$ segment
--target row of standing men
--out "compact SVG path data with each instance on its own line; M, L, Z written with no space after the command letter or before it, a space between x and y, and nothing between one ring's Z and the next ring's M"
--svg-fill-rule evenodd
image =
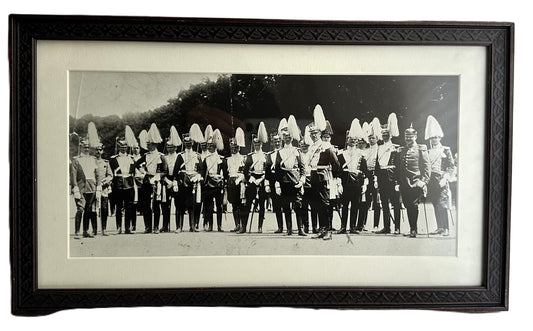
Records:
M410 228L408 237L417 237L418 205L425 197L433 203L437 228L432 234L446 236L449 232L448 210L451 206L450 187L454 182L456 169L450 148L441 145L442 129L432 116L428 117L425 137L430 143L430 148L417 143L417 131L411 127L404 131L405 146L392 144L391 137L399 135L395 115L389 116L387 124L381 125L374 119L371 123L361 126L356 118L346 133L346 146L341 151L330 143L334 130L315 108L315 120L301 133L293 116L281 121L276 133L268 137L263 122L252 139L253 151L245 156L239 153L244 144L244 133L239 127L230 141L230 156L224 157L217 153L224 148L220 131L207 129L204 138L199 138L197 126L181 140L173 126L165 144L166 154L160 153L157 149L163 140L154 124L140 136L138 144L127 126L125 137L117 140L118 152L107 161L102 158L103 148L94 129L89 128L88 137L80 143L80 155L71 161L71 185L76 203L75 232L77 236L83 222L83 236L90 237L89 224L96 236L98 214L100 214L102 234L106 234L109 198L116 206L116 223L119 234L136 232L136 209L140 210L143 216L145 233L171 232L171 202L175 205L175 232L183 231L185 215L188 214L188 231L198 232L201 214L205 231L213 231L216 213L216 230L223 231L223 214L226 202L231 204L234 223L232 232L245 233L250 219L258 212L257 232L262 232L267 201L271 201L277 224L277 233L293 234L293 211L296 221L297 235L304 236L311 232L317 235L313 238L331 239L333 214L338 213L341 219L341 226L337 233L360 233L365 228L369 208L373 208L373 224L376 229L383 213L383 227L377 234L400 233L401 207L405 206ZM269 139L274 150L264 153L262 147ZM147 151L141 155L141 147ZM183 151L176 152L180 145Z

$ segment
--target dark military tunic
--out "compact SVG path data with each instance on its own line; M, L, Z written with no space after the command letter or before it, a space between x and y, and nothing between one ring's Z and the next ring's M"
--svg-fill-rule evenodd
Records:
M354 147L352 148L348 147L348 148L340 152L338 158L341 168L340 177L342 181L343 189L343 193L341 199L342 204L341 215L341 230L345 230L348 222L348 210L350 206L350 228L351 232L355 232L356 228L356 221L359 212L361 199L361 192L367 167L363 151Z
M420 145L415 143L412 147L403 146L399 148L396 166L396 175L397 181L400 186L400 190L405 208L406 206L411 231L417 233L418 209L418 204L420 200L425 194L426 190L425 185L428 183L430 175L430 167L427 149L426 145Z
M265 180L266 176L265 172L266 158L266 154L262 151L255 152L255 151L248 154L245 161L244 168L244 173L247 184L245 193L246 199L246 211L249 212L251 208L259 207L259 211L258 230L261 231L265 214L265 206L268 196L265 190Z
M392 205L394 209L394 220L395 230L399 232L400 228L400 216L401 210L399 200L399 193L395 189L396 184L397 184L395 176L395 165L398 154L398 145L393 144L390 140L378 147L377 160L376 159L375 173L377 177L378 190L380 197L383 214L384 225L383 232L390 232L390 222L391 216L390 209L390 205Z
M201 199L201 181L203 170L203 164L199 154L190 149L186 149L178 154L173 174L178 183L178 191L176 197L176 207L178 215L178 221L179 229L182 229L184 220L185 211L188 211L189 217L189 231L193 232L197 230L200 218L201 206L199 202L199 196Z

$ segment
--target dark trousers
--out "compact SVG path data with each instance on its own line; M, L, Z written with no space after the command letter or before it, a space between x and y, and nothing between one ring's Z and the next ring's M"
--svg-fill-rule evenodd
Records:
M193 195L193 190L192 186L188 187L180 187L176 199L176 210L178 222L181 230L183 228L185 212L188 212L189 220L189 230L194 231L198 226L200 215L201 209L201 204L195 202L195 198Z
M349 228L351 230L356 230L356 223L359 209L360 205L361 193L361 186L345 186L341 200L342 204L341 217L341 229L346 229L348 220L348 210L350 214L350 219Z
M130 230L130 226L135 212L133 203L134 199L134 189L133 188L129 189L118 189L114 190L114 195L116 210L116 224L117 230L122 228L122 223L123 211L124 213L124 220L125 230L128 231Z
M166 200L167 201L161 202L162 216L162 226L161 231L164 232L169 232L170 230L170 224L171 206L173 198L175 202L175 196L174 192L171 191L171 189L167 189ZM177 212L176 214L176 219L177 217Z
M401 209L399 199L399 192L395 191L394 187L394 183L387 182L385 183L380 183L379 187L381 200L381 205L383 212L384 230L390 231L390 223L391 215L390 206L392 205L394 212L394 216L393 220L394 222L395 230L400 230L400 217Z
M268 196L264 190L264 186L260 185L258 186L254 184L249 184L246 188L245 194L246 198L245 216L247 220L250 212L254 213L255 209L259 208L258 228L261 229L263 225L263 223L265 216L265 206Z
M107 227L107 220L109 213L109 198L107 197L103 197L102 195L100 205L100 209L101 227L103 231L105 231Z
M204 219L205 223L208 227L209 231L213 229L213 218L214 208L216 205L217 224L218 230L222 229L223 199L223 193L222 188L218 187L205 187L203 190Z
M278 230L283 230L283 224L282 203L283 198L282 197L277 195L273 190L270 195L272 203L272 207L274 214L275 214L278 228ZM271 189L274 190L274 188Z
M417 232L418 214L418 205L422 197L422 190L418 187L414 187L412 188L407 185L400 185L400 190L402 197L403 202L406 209L411 232L412 231Z
M293 183L280 183L281 190L281 194L282 198L281 207L282 211L285 216L285 220L287 231L287 233L292 233L292 210L294 210L296 218L298 231L301 231L303 226L302 219L302 198L301 189L295 188Z
M83 193L80 199L75 200L77 209L75 217L75 233L79 233L81 224L83 220L83 233L85 234L88 232L90 224L93 224L93 230L96 229L95 225L97 221L96 204L96 193Z
M318 226L318 217L316 209L311 208L312 191L311 187L304 188L304 193L302 197L302 203L301 212L303 227L305 232L307 233L309 229L309 215L311 212L311 225L313 230L316 230Z
M312 183L311 198L311 205L312 217L313 215L313 209L316 213L318 218L319 227L323 230L329 230L330 224L330 216L332 212L330 202L330 193L329 189L327 185L327 180L322 182L318 182Z
M139 193L142 204L142 210L145 227L145 232L151 232L159 229L159 223L161 212L161 201L157 200L154 193L154 187L150 184L144 184L141 188Z

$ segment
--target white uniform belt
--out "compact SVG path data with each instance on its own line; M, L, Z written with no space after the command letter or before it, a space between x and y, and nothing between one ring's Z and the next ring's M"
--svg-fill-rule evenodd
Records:
M314 168L312 168L312 171L321 170L325 170L330 168L330 166L328 165L324 166L318 166Z

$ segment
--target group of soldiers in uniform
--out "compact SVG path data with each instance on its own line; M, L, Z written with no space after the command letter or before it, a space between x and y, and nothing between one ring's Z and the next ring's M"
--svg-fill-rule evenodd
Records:
M172 125L168 139L162 138L155 124L140 133L138 142L130 127L126 125L125 136L116 139L118 152L107 161L102 158L103 148L93 123L89 124L87 138L80 141L80 154L72 159L70 169L72 194L76 203L75 234L79 235L81 225L84 237L91 237L97 234L97 218L101 218L101 232L105 236L110 201L115 207L117 233L133 233L137 231L137 211L141 212L144 222L144 233L171 232L171 205L174 200L176 233L183 232L185 216L188 215L188 231L199 232L201 215L205 232L214 231L214 216L216 212L216 230L223 232L223 217L226 213L227 204L231 205L234 226L231 232L245 234L257 211L257 232L262 232L267 204L271 207L277 223L277 233L293 234L293 215L296 221L297 234L301 237L313 232L313 238L331 239L333 232L340 234L352 233L357 234L365 231L369 209L373 210L373 227L376 234L400 234L400 223L402 208L406 209L410 230L404 235L414 238L418 233L419 202L429 201L433 204L437 226L431 235L448 236L451 213L451 195L450 184L456 181L456 167L450 148L441 145L442 129L434 116L428 116L425 133L430 147L417 143L418 132L411 126L404 131L404 146L393 144L390 138L399 136L396 114L391 113L383 126L376 117L369 123L354 119L345 137L346 147L341 150L331 144L333 131L319 104L314 110L312 123L308 124L302 133L293 115L280 121L277 131L269 135L263 122L259 123L258 131L252 135L252 152L246 155L239 153L245 146L244 130L237 128L229 141L230 156L225 157L219 154L225 149L221 132L208 125L203 133L196 123L181 137ZM334 213L341 218L340 229L334 230L332 224ZM272 150L264 153L263 146L270 140ZM158 147L164 142L165 153L158 152ZM383 229L379 228L382 213Z

